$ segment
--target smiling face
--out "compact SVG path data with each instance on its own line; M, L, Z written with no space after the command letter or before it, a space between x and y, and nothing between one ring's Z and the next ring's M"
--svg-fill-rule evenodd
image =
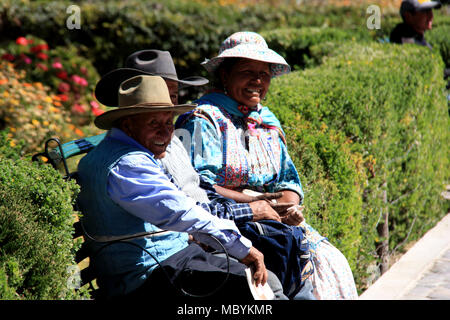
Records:
M124 132L153 153L156 159L164 158L167 147L171 141L174 130L173 119L174 121L174 112L150 112L126 117L121 121L121 128Z
M249 59L240 59L228 70L221 68L220 75L222 83L228 95L240 104L250 107L256 106L265 96L270 85L271 77L270 65L268 63Z

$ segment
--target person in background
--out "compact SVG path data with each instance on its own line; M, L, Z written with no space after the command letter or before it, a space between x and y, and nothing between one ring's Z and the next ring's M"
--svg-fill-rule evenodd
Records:
M400 8L400 12L403 22L397 25L392 31L390 35L390 42L400 44L409 43L413 43L431 48L431 46L425 39L425 32L432 29L433 17L433 9L437 9L441 8L441 3L438 1L422 0L403 0Z

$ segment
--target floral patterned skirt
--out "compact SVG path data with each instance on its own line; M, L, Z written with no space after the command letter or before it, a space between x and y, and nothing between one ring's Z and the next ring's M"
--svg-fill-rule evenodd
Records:
M313 295L319 300L345 300L358 299L358 296L352 272L345 256L324 237L319 234L316 230L304 222L301 225L306 229L306 237L310 243L313 263L315 268L314 272L310 277L313 287Z

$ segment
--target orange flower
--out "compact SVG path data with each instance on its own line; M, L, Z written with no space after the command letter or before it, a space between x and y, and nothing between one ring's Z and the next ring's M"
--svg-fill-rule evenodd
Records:
M0 85L3 85L8 83L8 79L0 79Z
M76 128L75 128L74 132L78 135L80 136L84 136L84 134L80 129Z

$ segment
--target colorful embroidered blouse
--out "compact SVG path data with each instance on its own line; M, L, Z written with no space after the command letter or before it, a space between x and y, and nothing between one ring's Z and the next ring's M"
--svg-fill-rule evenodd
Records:
M266 107L259 106L254 110L246 110L240 107L236 101L221 93L211 93L194 102L199 105L194 111L184 114L177 119L175 134L182 140L184 145L190 152L192 164L207 182L237 190L247 188L262 192L275 192L281 190L291 190L298 193L303 200L303 193L301 183L295 167L288 153L284 140L284 135L279 122L270 110Z

